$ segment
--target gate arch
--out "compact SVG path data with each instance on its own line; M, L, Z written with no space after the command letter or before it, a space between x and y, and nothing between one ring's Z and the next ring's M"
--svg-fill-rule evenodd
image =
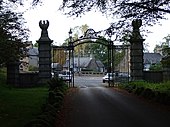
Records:
M110 73L113 73L114 71L113 60L114 62L114 54L112 53L114 53L113 49L114 51L114 46L113 41L111 41L112 32L111 34L110 29L109 29L105 32L108 34L109 38L109 40L107 40L98 34L102 33L100 32L96 32L92 29L88 29L84 34L84 35L79 38L75 40L73 40L71 35L72 33L71 29L70 28L69 35L69 39L68 48L67 48L69 52L69 71L73 72L72 73L72 83L71 81L73 88L74 86L74 64L75 66L74 61L74 48L79 45L81 45L87 43L95 43L103 45L107 47L108 51L108 60L107 71L109 74L109 79L108 84L109 86L114 85L114 82L111 83L110 80ZM99 40L102 42L97 42L92 40ZM78 42L80 43L75 43ZM71 60L72 57L72 62ZM72 68L71 66L72 64ZM88 41L85 41L86 40Z
M67 45L65 46L53 46L53 50L54 48L56 49L66 51L68 55L68 63L66 62L68 67L67 69L71 72L72 76L72 80L69 82L69 86L72 87L74 87L74 78L75 70L74 70L76 66L75 67L74 53L74 49L75 47L86 43L97 44L102 45L107 47L107 59L108 57L107 64L107 72L109 76L108 86L114 86L115 84L115 80L111 81L111 75L113 75L113 73L123 71L121 70L117 70L121 67L115 67L115 50L117 53L118 49L119 51L123 49L129 49L125 51L127 52L126 53L125 57L126 56L130 54L128 53L130 48L128 47L131 45L114 45L114 43L111 39L112 34L107 31L105 31L109 38L107 39L103 37L105 36L100 36L100 32L96 32L92 29L88 29L83 36L82 36L75 40L73 40L72 36L72 32L70 29L69 34L69 41ZM130 58L128 56L128 65L123 65L126 66L128 74L129 74L129 60ZM119 82L118 78L117 77L116 82ZM95 41L98 40L100 41ZM77 42L79 43L76 43Z

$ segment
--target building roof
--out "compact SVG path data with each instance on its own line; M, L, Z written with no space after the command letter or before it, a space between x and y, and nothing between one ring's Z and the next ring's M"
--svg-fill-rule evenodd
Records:
M74 60L74 66L76 67L80 66L78 67L84 68L88 67L89 63L90 65L91 60L95 59L94 58L88 57L75 57ZM99 60L95 61L98 67L104 67L103 63ZM69 60L67 60L65 64L64 63L63 67L68 67L69 65ZM70 63L72 66L72 62ZM72 59L70 60L72 61Z
M98 67L103 68L104 66L104 64L99 60L97 60L96 63Z
M39 52L38 53L38 48L36 47L32 47L34 48L29 48L28 51L28 55L31 56L38 56Z
M160 62L162 58L161 54L159 53L144 53L144 64L153 64L160 63Z

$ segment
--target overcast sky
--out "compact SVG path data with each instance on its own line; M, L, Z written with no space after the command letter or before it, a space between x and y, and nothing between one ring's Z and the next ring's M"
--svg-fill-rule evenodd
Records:
M67 37L68 39L68 32L70 28L74 28L76 26L80 26L86 24L91 28L92 28L96 31L107 29L112 21L112 19L109 19L104 16L99 12L95 12L88 13L80 18L76 18L70 17L63 15L61 11L58 11L59 5L61 5L62 0L53 0L53 2L50 2L50 0L44 0L44 5L40 6L38 6L34 9L27 11L24 15L25 20L26 18L27 24L25 24L29 27L30 31L31 31L29 40L33 42L34 44L40 37L41 31L39 27L39 21L42 20L49 20L50 24L48 29L49 37L58 45L62 44ZM170 25L170 20L164 21L165 20L161 21L162 25L162 26L157 25L153 27L148 29L152 31L153 33L147 35L149 36L143 39L147 39L144 42L149 44L148 48L150 52L152 52L156 44L159 44L163 39L163 37L167 36L170 32L170 28L169 23ZM29 8L26 5L25 8ZM21 9L24 10L24 8Z

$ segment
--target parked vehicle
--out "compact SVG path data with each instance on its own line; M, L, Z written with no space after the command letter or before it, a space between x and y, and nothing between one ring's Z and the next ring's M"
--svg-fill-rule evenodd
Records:
M103 77L103 83L108 82L109 80L110 79L110 81L113 81L114 78L115 77L115 73L108 73ZM110 77L110 78L109 78Z
M110 81L118 82L126 81L130 80L130 76L129 73L125 72L117 72L115 73L107 73L103 78L103 83L108 82L109 80L109 75L110 77Z
M125 72L119 72L118 75L119 77L123 77L126 78L130 77L129 73Z
M71 81L72 79L72 75L70 71L61 71L58 75L58 77L64 80L65 81Z

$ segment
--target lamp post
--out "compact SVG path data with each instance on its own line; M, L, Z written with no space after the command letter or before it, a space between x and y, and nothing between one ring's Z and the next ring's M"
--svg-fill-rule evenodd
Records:
M74 86L74 48L72 40L72 30L70 29L68 33L69 33L69 72L70 70L71 69L72 79L71 78L73 88ZM70 68L70 56L72 56L72 69Z
M109 68L108 73L109 81L108 82L109 88L111 84L110 82L110 78L112 74L112 85L114 85L114 77L113 73L114 69L114 60L113 56L114 58L113 49L113 41L111 41L112 33L112 31L110 27L109 30L108 28L106 32L109 37L108 48L108 70Z

